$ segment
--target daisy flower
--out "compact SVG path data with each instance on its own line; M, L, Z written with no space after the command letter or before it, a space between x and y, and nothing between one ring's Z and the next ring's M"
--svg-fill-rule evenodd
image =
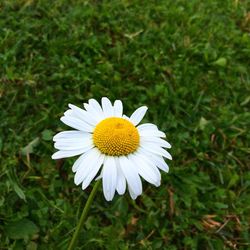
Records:
M74 181L76 185L81 184L83 190L87 188L95 177L100 173L96 179L102 179L103 192L106 200L111 201L114 196L116 190L119 195L125 194L127 185L131 198L135 199L142 194L142 186L141 177L155 186L159 186L161 181L161 175L159 169L168 172L169 168L165 162L163 157L172 160L171 155L163 148L170 148L171 146L168 142L164 140L165 134L158 129L156 125L149 123L138 125L143 118L147 110L146 106L139 107L130 117L123 115L123 106L121 100L116 100L113 106L108 98L103 97L101 101L101 106L95 99L90 99L88 103L84 103L84 110L74 105L69 104L70 109L65 112L63 117L61 117L61 121L76 130L64 131L56 134L53 139L55 148L60 150L52 155L52 159L60 159L80 155L73 165L72 169L75 174Z

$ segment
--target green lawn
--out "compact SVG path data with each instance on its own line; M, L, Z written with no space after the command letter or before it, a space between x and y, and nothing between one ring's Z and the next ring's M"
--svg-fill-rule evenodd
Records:
M70 103L80 106L90 98L99 99L106 95L112 100L121 99L124 104L125 113L129 115L139 106L146 105L150 108L144 120L157 124L167 135L167 139L172 145L173 161L169 162L170 170L169 174L162 173L162 185L158 188L143 182L144 193L134 203L127 193L123 196L116 195L112 202L106 202L100 189L85 226L82 231L78 249L167 249L171 250L208 249L250 249L250 146L250 70L250 15L247 11L247 1L227 0L205 1L195 0L123 1L107 0L103 1L65 0L16 0L11 1L3 0L0 4L0 162L0 249L66 249L92 186L84 192L74 184L71 166L77 157L56 162L50 158L54 151L52 138L55 133L68 129L59 119Z

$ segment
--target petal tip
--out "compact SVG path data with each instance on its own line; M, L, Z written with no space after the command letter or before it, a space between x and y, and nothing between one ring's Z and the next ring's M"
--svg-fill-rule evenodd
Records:
M65 116L63 116L59 119L63 122L65 120Z
M109 98L105 97L103 97L102 96L101 101L110 101Z
M74 182L77 187L81 182L79 180L75 179L74 178Z
M63 158L56 156L59 154L57 153L61 151L58 151L51 156L51 158L54 160L61 159Z

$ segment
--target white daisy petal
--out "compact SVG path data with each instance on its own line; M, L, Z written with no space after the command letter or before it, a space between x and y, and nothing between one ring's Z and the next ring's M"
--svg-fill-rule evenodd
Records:
M78 185L83 182L84 178L85 180L89 174L93 169L95 165L96 165L101 154L95 147L87 152L82 156L78 159L79 161L74 167L73 165L73 170L76 170L76 173L74 179L75 184Z
M135 155L140 159L150 166L154 172L156 176L156 177L158 180L159 183L161 179L161 175L160 172L157 168L157 166L150 156L149 155L146 151L143 153L142 154L143 150L141 147L139 150L138 149ZM159 157L156 155L155 155L155 156Z
M99 103L94 99L90 99L89 102L89 106L93 108L95 110L99 117L100 117L104 118L103 111Z
M96 102L91 100L89 104L85 103L84 102L84 107L89 115L93 115L91 116L96 118L95 119L99 122L105 118L102 110L99 109L98 106L99 105L97 101ZM93 98L92 100L94 100ZM96 103L97 102L97 105Z
M122 118L131 122L129 117L125 115L123 115Z
M168 152L162 148L153 144L150 145L150 148L148 145L144 146L143 142L142 145L139 145L147 151L158 155L163 156L168 159L172 160L172 156L168 153L170 152Z
M71 150L88 149L86 150L93 148L94 146L92 139L93 138L89 138L84 140L72 143L70 141L66 143L64 142L66 141L59 141L54 144L54 147L59 150Z
M135 111L134 112L131 116L130 119L131 121L135 126L140 123L146 113L146 112L148 108L145 106L143 106L139 108Z
M73 117L63 116L60 120L67 125L78 130L86 132L92 132L94 128L90 125L86 123L79 119Z
M140 176L150 183L156 186L158 186L160 185L161 177L160 173L156 166L153 164L148 164L148 162L143 158L141 154L130 154L132 155L128 156L129 160L131 160L134 164Z
M157 130L158 132L158 129L156 125L149 123L146 123L142 124L138 126L137 125L137 129L140 131L147 130Z
M76 139L76 141L79 137L82 140L84 140L84 138L87 138L91 135L87 132L85 132L73 130L71 131L65 131L57 133L53 138L53 141L64 140L72 140L72 141Z
M105 117L110 117L114 116L114 109L110 101L107 97L103 97L101 101L102 105L102 107L104 114Z
M99 119L95 116L88 112L72 104L69 104L69 107L72 109L67 111L64 113L65 116L70 115L72 115L79 119L83 120L85 122L90 124L91 125L95 126L99 121ZM72 113L67 112L69 111L72 111Z
M135 194L132 188L128 185L128 187L129 193L132 199L134 200L139 196Z
M169 168L167 164L164 160L163 157L147 151L142 148L139 148L137 152L140 153L150 161L154 163L157 167L165 172L169 172Z
M86 111L88 111L89 108L89 104L87 103L83 103L83 105Z
M77 118L79 117L77 116L76 116L74 112L72 111L74 110L69 109L68 110L64 112L64 116L71 116ZM85 110L85 112L86 112L86 111Z
M116 100L114 103L114 116L118 117L122 117L123 111L123 106L121 101L120 100Z
M139 131L140 136L142 137L146 136L145 137L149 136L153 137L152 136L165 138L166 137L165 133L161 132L163 131L155 130L142 130L144 131Z
M89 153L92 149L90 149L90 150L80 156L75 162L72 167L72 171L75 173L78 169L80 165L81 165L83 160L87 157Z
M64 150L66 151L62 150L61 152L61 150L57 152L52 155L52 159L59 159L66 158L82 154L82 153L86 152L86 150L84 147L83 149L75 150Z
M161 156L153 155L152 154L151 158L154 162L157 167L165 172L169 172L169 168L167 164Z
M74 165L73 166L73 172L75 169L76 173L74 177L74 181L76 185L79 185L83 180L89 172L90 172L98 157L98 152L96 152L96 149L91 149L80 157L78 159Z
M150 148L150 144L154 144L164 148L171 148L171 145L166 141L158 137L150 136L146 137L141 137L141 143L143 143L145 147L147 144Z
M121 169L130 187L134 194L139 195L142 193L142 185L141 180L138 173L132 163L128 159L126 156L122 156L118 158L120 163Z
M158 137L166 137L165 133L161 132L163 131L158 130L157 126L153 124L149 123L144 123L146 124L142 124L137 127L138 130L141 136L145 136Z
M83 146L90 142L90 141L93 142L92 137L92 135L90 134L85 134L84 136L78 137L66 138L62 138L54 140L56 144L57 143L64 144L67 146L73 146L75 144L82 144Z
M97 174L100 168L104 161L104 157L106 157L102 154L98 157L97 161L93 167L91 171L83 181L82 184L82 190L86 189Z
M106 156L104 163L103 172L103 189L104 195L107 201L111 201L113 199L115 192L117 180L117 170L114 157L112 157Z
M117 180L116 189L119 195L123 195L125 193L126 189L126 181L125 177L122 172L119 162L118 158L115 158L116 162L117 172Z

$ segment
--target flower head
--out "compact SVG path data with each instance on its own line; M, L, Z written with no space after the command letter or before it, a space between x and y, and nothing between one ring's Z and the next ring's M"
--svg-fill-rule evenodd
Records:
M60 132L54 136L55 146L59 151L52 155L52 159L57 159L81 155L75 162L72 169L75 174L74 181L76 185L82 184L82 190L88 187L91 182L97 175L100 171L100 175L96 178L102 178L104 196L108 201L112 200L116 191L121 195L125 193L127 183L130 196L134 199L142 193L142 188L141 177L150 183L156 186L160 186L161 176L159 169L168 172L168 166L162 157L172 160L171 155L163 148L171 148L170 144L164 140L165 134L159 130L155 124L147 123L138 126L147 111L147 107L144 106L139 108L129 117L123 115L123 106L121 100L116 100L113 106L108 98L102 97L101 105L95 100L90 98L89 102L84 104L85 110L71 104L68 105L70 109L66 111L61 119L62 122L76 130Z

